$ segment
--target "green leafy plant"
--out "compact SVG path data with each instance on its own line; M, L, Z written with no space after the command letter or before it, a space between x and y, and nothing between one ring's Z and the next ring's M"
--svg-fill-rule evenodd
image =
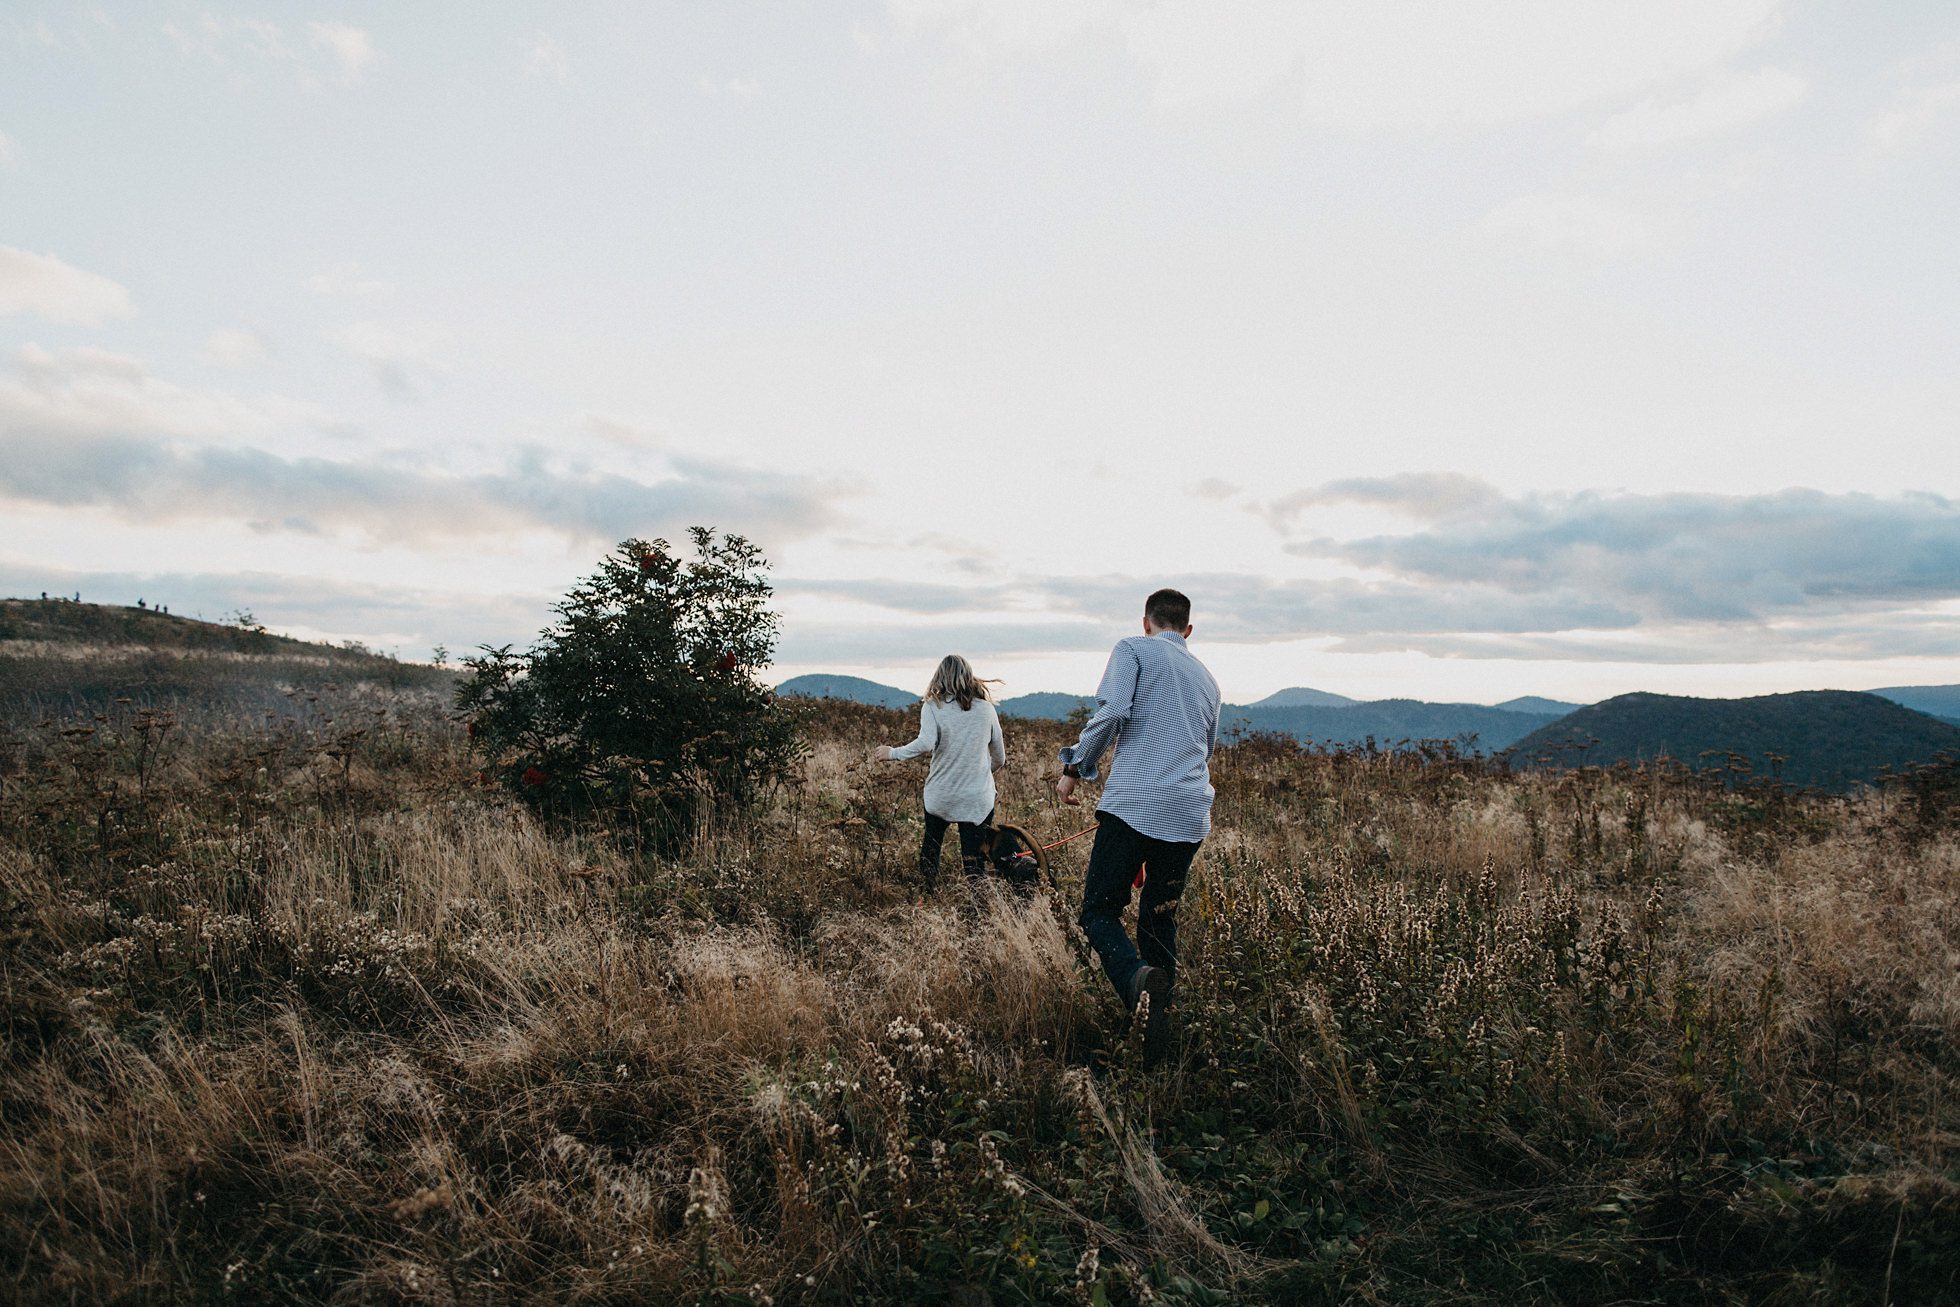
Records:
M690 829L705 804L746 809L791 771L803 747L796 719L754 675L771 660L777 628L762 554L745 538L692 528L693 558L677 558L665 540L626 540L554 608L559 618L527 653L485 646L482 656L464 658L467 674L457 689L457 705L470 714L471 736L497 779L546 813L605 810L633 823L660 843L672 843Z

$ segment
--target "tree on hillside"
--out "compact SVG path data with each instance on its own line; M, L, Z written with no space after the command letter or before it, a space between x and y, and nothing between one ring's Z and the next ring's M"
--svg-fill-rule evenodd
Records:
M691 528L692 559L677 558L665 540L628 539L602 561L598 570L553 607L559 618L526 653L484 646L482 656L464 658L467 674L457 689L457 705L469 713L472 737L496 777L542 812L601 810L635 823L665 846L685 834L703 803L747 807L791 770L802 748L796 719L754 675L771 660L777 629L764 557L744 537Z

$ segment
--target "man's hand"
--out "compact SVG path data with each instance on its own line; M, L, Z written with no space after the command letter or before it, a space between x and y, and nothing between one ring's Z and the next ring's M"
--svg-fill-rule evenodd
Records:
M870 752L867 760L871 762L881 762L888 761L891 754L890 746L880 745L874 747Z
M1080 782L1074 777L1063 775L1056 782L1056 794L1063 804L1074 806L1079 806L1080 800L1076 797L1074 792Z

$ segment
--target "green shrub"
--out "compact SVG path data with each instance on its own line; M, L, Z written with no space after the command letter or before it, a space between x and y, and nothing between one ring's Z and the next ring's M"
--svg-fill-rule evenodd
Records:
M464 659L468 674L458 688L457 705L471 714L471 733L495 778L546 814L599 810L628 823L659 845L670 845L689 830L706 804L746 809L791 771L803 747L796 719L753 674L770 662L777 628L761 553L743 537L692 528L693 559L676 558L665 540L627 540L554 609L560 618L527 653L485 646L482 656Z

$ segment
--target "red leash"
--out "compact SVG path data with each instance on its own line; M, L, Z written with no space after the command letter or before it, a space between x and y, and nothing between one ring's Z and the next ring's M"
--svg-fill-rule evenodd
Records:
M1045 853L1094 832L1100 828L1096 824L1049 844L1040 846L1039 852ZM1133 889L1142 887L1147 874L1147 866L1139 869L1132 885ZM1035 851L1025 851L1014 856L1024 858L1036 856Z
M1092 826L1049 844L1040 847L1040 852L1047 852L1094 832L1099 828L1098 824ZM1017 856L1023 857L1033 856L1031 853L1025 852Z

